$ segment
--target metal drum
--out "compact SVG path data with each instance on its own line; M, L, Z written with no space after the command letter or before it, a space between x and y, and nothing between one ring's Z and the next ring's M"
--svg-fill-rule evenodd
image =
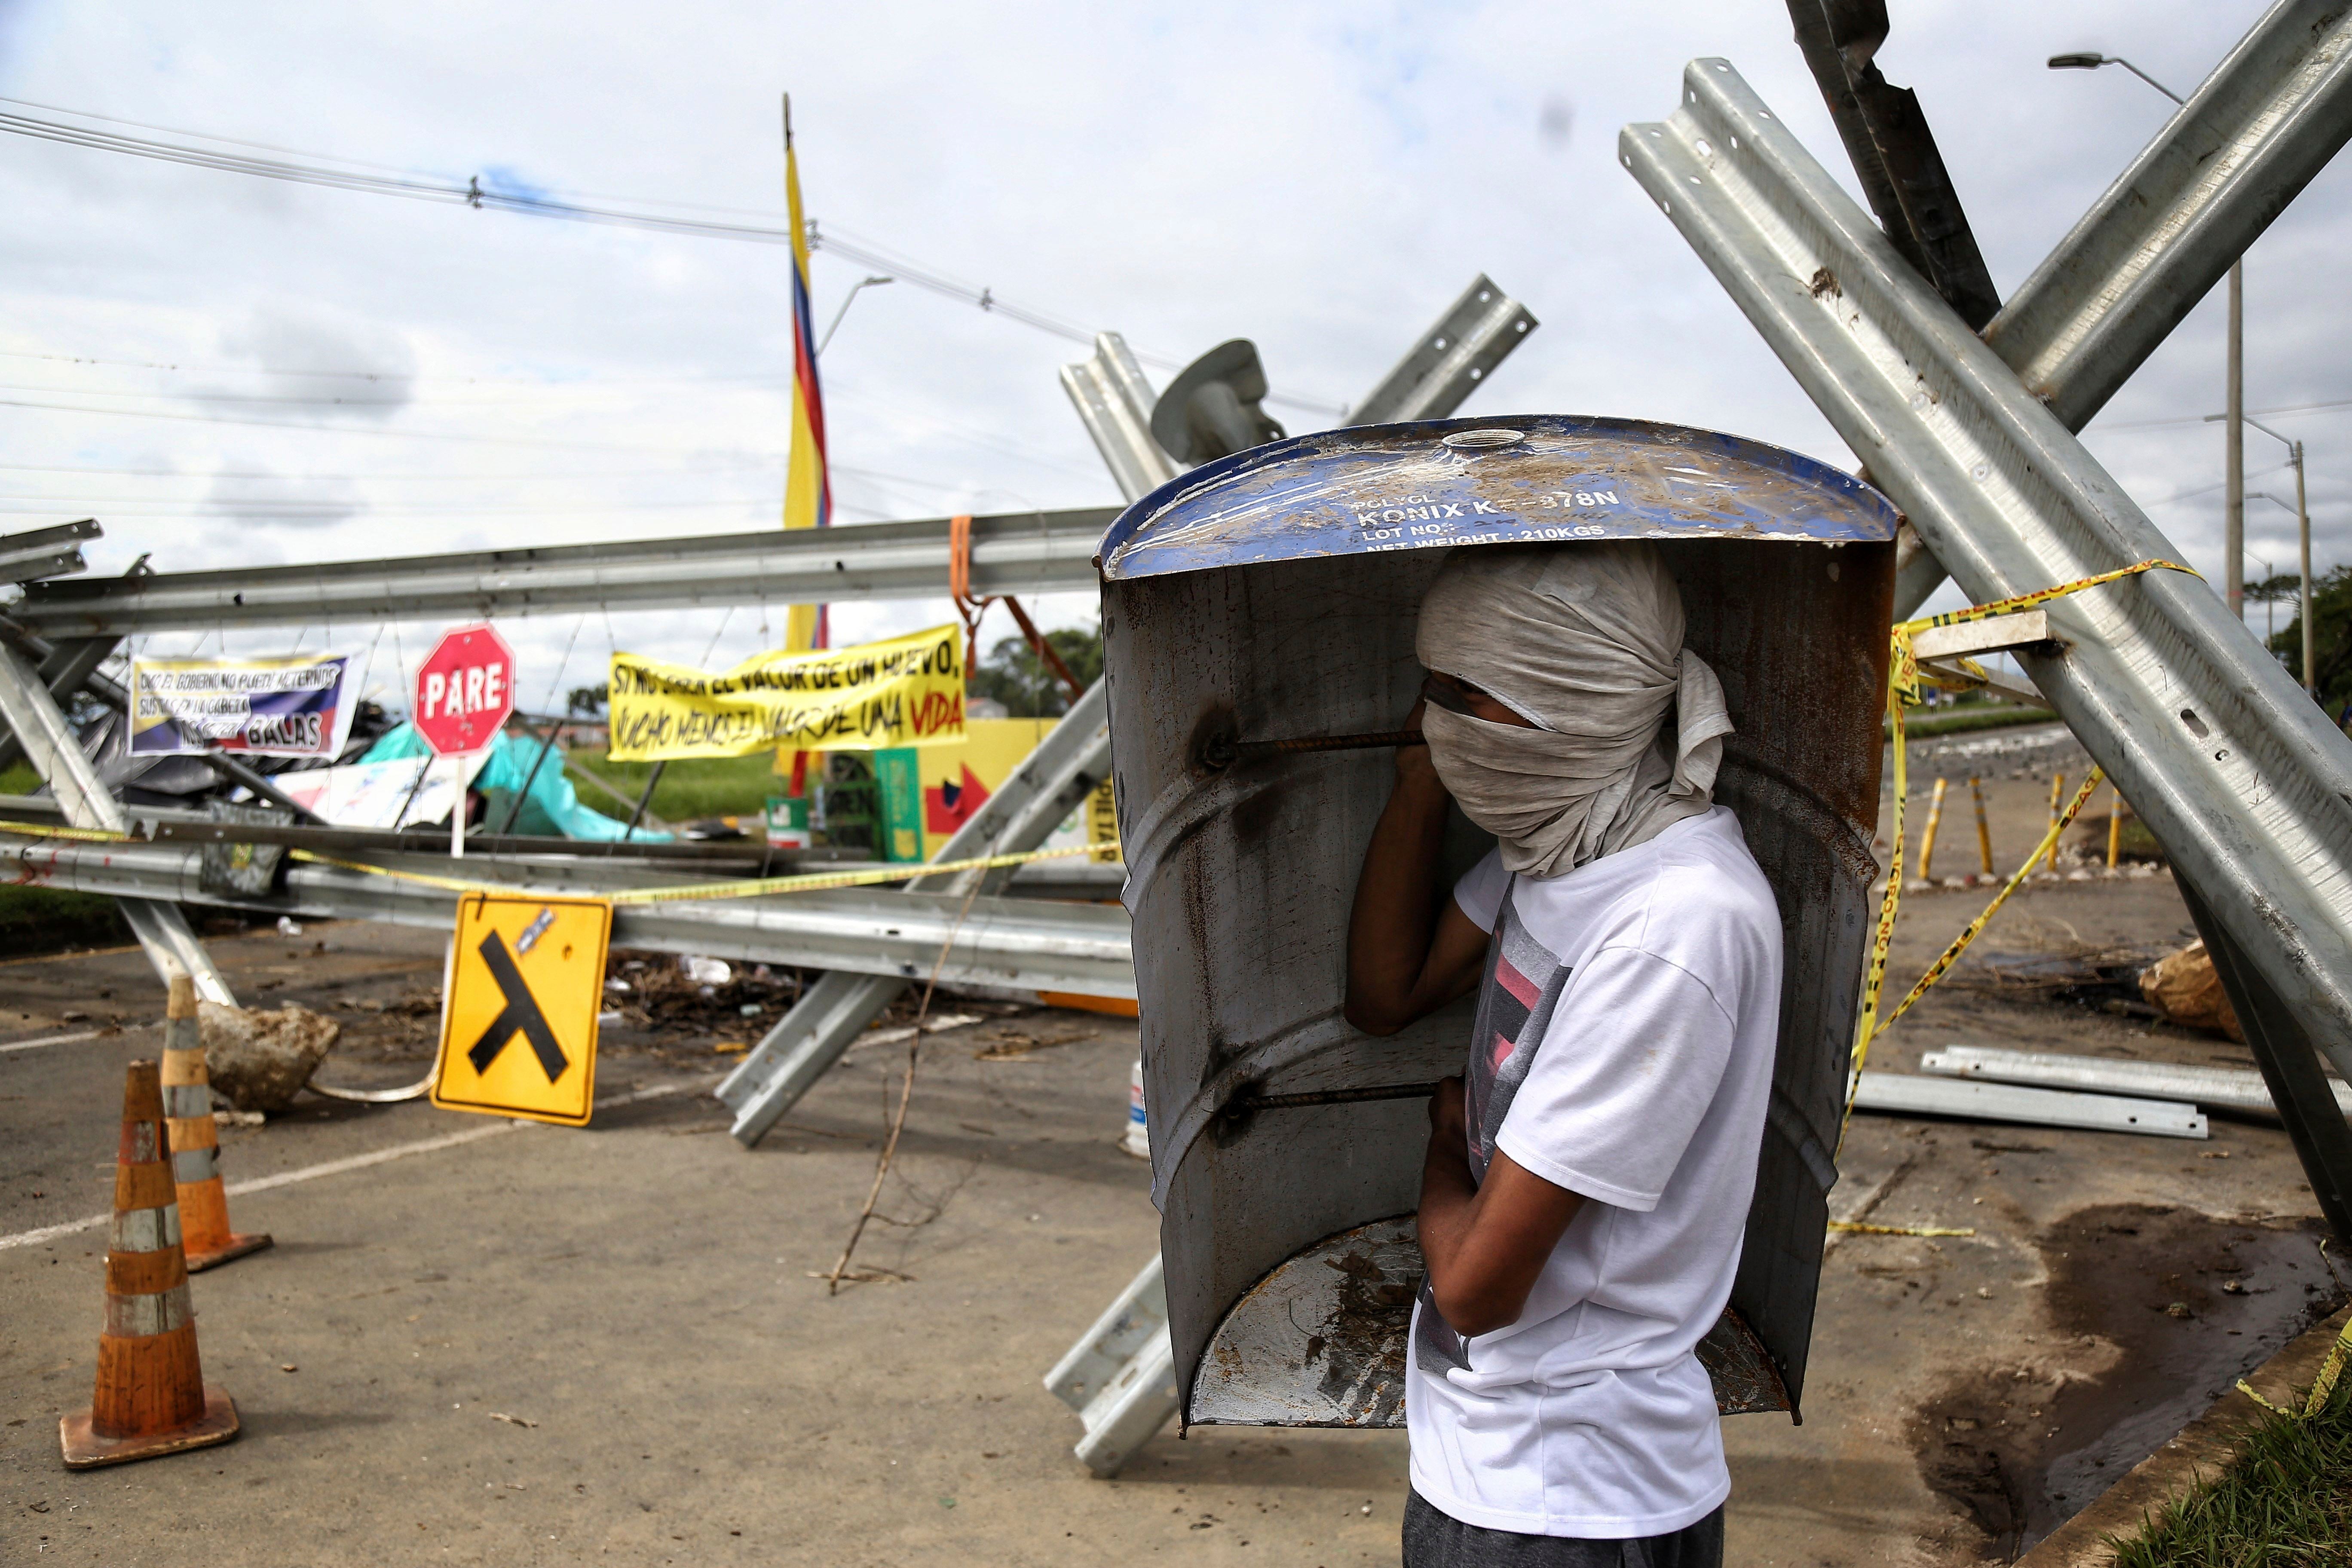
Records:
M1636 537L1659 541L1685 597L1688 641L1720 675L1735 722L1715 794L1736 811L1783 912L1787 969L1774 1090L1732 1309L1701 1349L1725 1410L1798 1409L1814 1305L1844 1076L1869 930L1896 513L1859 479L1794 453L1722 434L1636 421L1547 416L1358 427L1273 443L1193 469L1131 506L1107 534L1100 561L1114 765L1140 1009L1150 1132L1175 1367L1188 1424L1402 1426L1404 1347L1421 1264L1412 1227L1426 1126L1423 1100L1392 1098L1269 1108L1267 1099L1423 1082L1462 1070L1474 997L1385 1039L1363 1036L1341 1019L1348 917L1364 847L1391 789L1391 752L1379 747L1286 751L1265 742L1395 731L1417 695L1416 606L1451 546ZM1457 877L1492 845L1456 812L1445 874Z

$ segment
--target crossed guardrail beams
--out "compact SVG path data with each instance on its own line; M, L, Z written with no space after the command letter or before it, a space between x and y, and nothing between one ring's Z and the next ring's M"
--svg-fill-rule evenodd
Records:
M1666 122L1626 127L1621 156L1916 528L1927 559L1914 558L1904 596L1915 606L1947 569L1979 602L2177 552L2076 439L2078 430L2352 133L2352 14L2312 0L2280 0L1979 336L1906 260L1724 60L1700 59L1685 69L1681 106ZM2352 747L2204 585L2158 571L2047 606L2057 651L2022 656L2031 675L2167 847L2330 1223L2352 1236L2352 1139L2310 1052L2314 1045L2352 1078Z

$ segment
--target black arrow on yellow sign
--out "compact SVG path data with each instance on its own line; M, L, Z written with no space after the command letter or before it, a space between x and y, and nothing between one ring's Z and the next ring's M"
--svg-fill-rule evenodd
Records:
M492 930L477 948L503 994L505 1005L467 1053L477 1074L486 1072L518 1031L527 1038L550 1082L555 1082L569 1067L569 1060L499 933Z

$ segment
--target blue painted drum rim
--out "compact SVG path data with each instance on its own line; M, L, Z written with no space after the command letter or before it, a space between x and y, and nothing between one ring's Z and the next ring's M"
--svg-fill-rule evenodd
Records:
M1124 581L1238 565L1411 549L1612 539L1746 539L1837 544L1891 541L1901 518L1890 500L1855 476L1787 448L1725 433L1644 420L1584 416L1511 416L1341 428L1294 437L1229 456L1182 474L1129 506L1105 533L1100 559L1105 581Z

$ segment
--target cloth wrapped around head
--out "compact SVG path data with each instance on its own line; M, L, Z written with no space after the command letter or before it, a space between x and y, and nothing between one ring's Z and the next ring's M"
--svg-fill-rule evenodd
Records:
M1416 649L1423 667L1477 687L1538 727L1527 730L1429 705L1422 723L1437 773L1471 820L1498 838L1505 864L1514 873L1548 878L1647 840L1675 823L1708 811L1724 736L1733 731L1720 683L1709 666L1683 646L1685 617L1679 590L1654 546L1636 540L1581 544L1461 547L1452 553L1421 605Z

